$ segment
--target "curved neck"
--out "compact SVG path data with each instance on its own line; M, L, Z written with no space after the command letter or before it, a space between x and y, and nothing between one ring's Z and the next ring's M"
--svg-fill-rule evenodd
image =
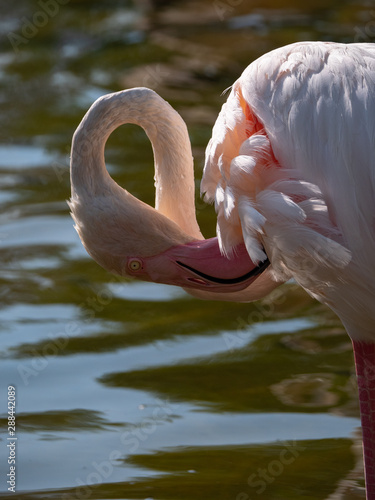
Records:
M178 224L185 232L196 238L202 238L196 219L194 193L195 195L193 161L187 127L179 114L165 101L152 90L144 88L136 88L103 96L94 103L86 114L73 137L71 167L72 198L76 194L80 196L94 196L114 188L114 182L110 177L105 165L104 150L106 142L110 134L121 125L128 123L139 125L144 129L152 144L155 163L155 183L156 193L155 208L164 215Z

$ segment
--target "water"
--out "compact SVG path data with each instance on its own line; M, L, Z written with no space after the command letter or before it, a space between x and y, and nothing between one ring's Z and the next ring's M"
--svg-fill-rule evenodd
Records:
M57 2L41 3L25 0L1 6L0 101L3 111L0 120L0 291L2 299L0 313L0 418L3 430L0 442L0 498L30 499L234 499L326 499L350 479L345 499L363 498L358 409L351 345L336 316L292 283L285 284L268 298L255 304L201 302L172 287L121 280L105 272L88 257L74 230L66 202L70 195L68 165L71 136L89 105L102 94L133 86L151 86L179 110L189 126L198 183L212 126L224 99L221 94L253 59L274 47L300 40L373 41L371 2L348 2L264 2L205 1L199 2L160 2L154 10L150 2ZM153 203L152 150L143 131L130 125L113 133L106 149L107 166L114 179L149 204ZM8 490L7 387L16 386L16 495ZM197 198L198 219L206 236L214 235L215 213Z

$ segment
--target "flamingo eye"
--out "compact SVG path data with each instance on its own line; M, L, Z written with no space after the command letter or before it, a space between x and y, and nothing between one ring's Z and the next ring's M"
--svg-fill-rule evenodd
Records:
M141 269L142 267L142 262L138 259L132 259L128 262L128 266L131 271L137 271Z

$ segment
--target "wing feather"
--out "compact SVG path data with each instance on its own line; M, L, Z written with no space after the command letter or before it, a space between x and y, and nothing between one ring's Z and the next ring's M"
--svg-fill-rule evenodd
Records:
M248 67L233 86L227 102L222 108L206 151L206 159L201 188L206 200L214 200L218 215L217 230L222 251L230 257L236 244L243 241L251 258L257 263L265 258L264 248L270 260L275 280L296 279L311 294L337 311L346 326L367 332L368 315L373 309L372 301L375 294L375 163L375 44L342 44L327 42L301 42L277 49L259 58ZM355 283L356 289L355 299L352 292Z

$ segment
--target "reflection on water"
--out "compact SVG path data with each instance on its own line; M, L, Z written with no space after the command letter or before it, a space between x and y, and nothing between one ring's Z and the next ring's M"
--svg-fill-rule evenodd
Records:
M360 2L274 0L247 2L222 1L108 2L52 2L56 11L53 16L38 3L25 0L1 5L0 101L4 110L0 118L0 295L0 358L0 423L6 427L6 391L11 383L17 387L17 498L35 500L44 498L141 499L262 499L326 499L335 492L346 491L346 499L364 498L359 435L353 433L359 424L351 345L337 318L291 282L258 304L200 302L173 287L121 280L100 269L87 255L75 233L65 200L69 198L69 151L72 134L88 106L101 94L132 86L151 86L178 109L188 124L198 180L212 126L224 98L221 94L254 58L275 47L299 40L373 41L371 6ZM133 126L121 128L111 136L105 153L108 167L115 180L148 203L153 203L152 151L144 132ZM0 436L0 498L14 498L3 478L8 470L5 434ZM214 235L215 213L197 198L198 217L205 236Z

